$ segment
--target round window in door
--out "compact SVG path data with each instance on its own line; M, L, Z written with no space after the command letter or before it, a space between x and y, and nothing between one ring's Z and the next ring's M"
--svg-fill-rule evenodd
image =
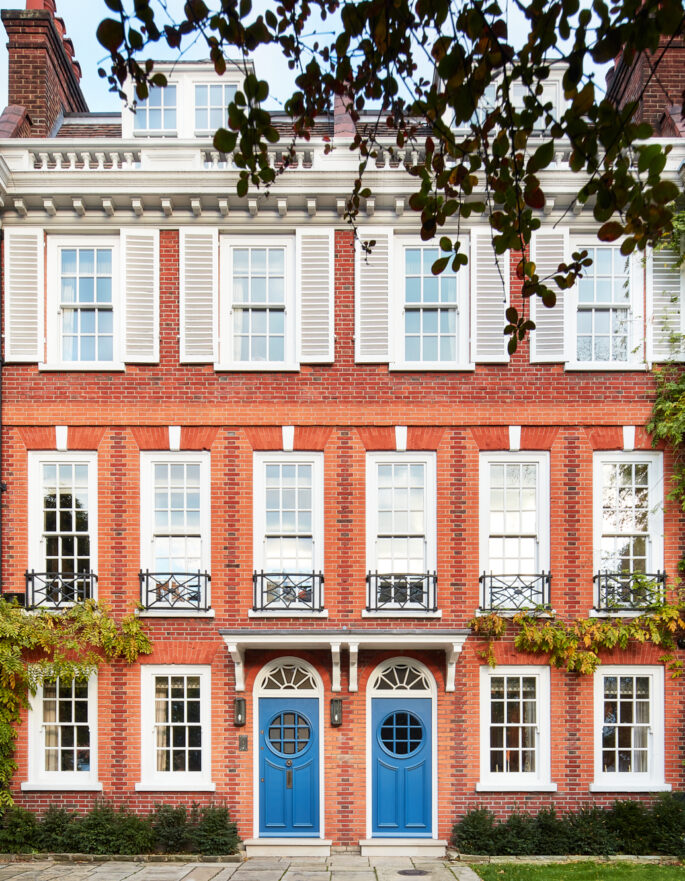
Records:
M307 718L296 712L281 712L272 718L268 730L268 744L273 752L282 756L296 755L303 752L309 744L311 739L311 728Z
M379 739L382 746L390 755L400 757L407 757L418 751L423 744L425 735L424 727L420 719L412 713L407 711L394 711L386 716L381 723L379 730Z

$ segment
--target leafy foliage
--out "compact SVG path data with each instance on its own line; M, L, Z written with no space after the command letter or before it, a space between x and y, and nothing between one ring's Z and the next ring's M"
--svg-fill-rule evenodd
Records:
M662 794L652 805L632 800L615 801L608 809L589 806L560 817L553 808L540 810L537 815L514 813L500 822L490 810L481 808L469 811L454 825L451 842L463 853L498 855L604 855L616 853L643 855L648 854L685 854L685 802L681 794Z
M14 745L21 708L27 705L28 696L44 678L78 679L87 677L96 670L102 661L122 661L130 664L141 654L150 654L151 645L139 619L133 615L124 616L118 623L104 607L88 601L59 612L45 610L28 613L15 602L10 603L0 598L0 805L12 804L8 788L16 766L13 760Z
M350 146L359 156L358 174L347 204L346 218L354 224L362 199L371 194L363 179L383 147L402 160L409 145L420 157L406 168L417 184L408 204L421 216L421 236L427 240L442 232L440 244L445 256L436 262L436 273L450 261L455 269L467 263L460 222L487 210L496 252L520 251L518 270L525 297L540 296L547 306L555 305L555 290L572 286L588 255L581 251L549 277L540 278L528 253L532 232L540 226L538 213L546 204L544 176L556 162L554 175L561 173L560 155L568 154L567 167L578 176L574 201L591 206L603 242L621 239L624 255L645 247L673 229L670 202L678 196L675 184L662 176L669 147L644 141L652 134L651 126L631 121L640 96L620 108L624 94L611 96L595 85L591 66L611 61L623 50L628 66L641 51L657 52L662 36L672 43L685 21L682 0L620 0L612 5L598 2L581 9L578 0L516 0L526 19L527 37L517 49L509 37L506 12L498 0L393 0L284 0L257 14L251 1L187 0L181 20L171 21L165 0L104 0L113 15L101 22L96 35L111 57L111 68L99 72L121 96L128 78L139 101L148 97L150 87L167 82L149 57L138 61L159 42L179 51L194 38L204 40L217 73L223 74L229 65L241 66L245 80L228 107L228 126L215 132L215 148L231 156L238 170L237 194L244 197L250 187L269 187L289 165L296 139L310 140L315 120L337 95L358 126ZM262 45L281 52L297 75L295 89L284 105L292 123L292 138L284 165L277 172L269 158L269 147L280 139L265 105L270 86L251 69L250 56ZM553 60L564 64L565 109L555 108L543 91ZM508 330L511 351L533 323L511 307ZM318 19L334 25L329 42L317 31ZM434 75L426 79L418 72L429 63ZM515 98L513 83L524 89L522 99ZM656 76L661 55L652 62Z
M670 653L675 648L677 636L685 631L685 621L682 616L680 603L663 602L638 617L630 619L614 618L594 618L578 619L566 622L556 617L540 618L529 612L517 613L510 622L518 628L514 638L514 647L521 652L547 655L551 665L575 673L592 674L600 664L600 655L603 651L624 650L633 642L650 643L663 649L665 654L659 659L665 663L673 676L678 677L682 672L682 662ZM471 619L470 626L475 634L487 640L486 659L493 668L496 664L493 645L495 641L506 635L509 621L496 613Z
M180 853L228 854L237 852L239 840L235 823L231 821L227 808L223 805L192 806L189 816L185 806L156 805L153 813L145 816L139 815L124 806L116 808L106 801L96 803L89 812L83 815L63 809L49 808L41 818L20 806L11 806L6 809L0 825L0 853L42 852L57 853L109 854Z

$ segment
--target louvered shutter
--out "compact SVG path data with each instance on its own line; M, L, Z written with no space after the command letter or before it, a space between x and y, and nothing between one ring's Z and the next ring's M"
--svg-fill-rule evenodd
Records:
M683 320L682 310L685 293L685 266L679 267L674 266L679 255L668 249L650 252L647 257L648 311L648 321L650 345L648 357L651 361L681 360L685 359L685 349L682 336Z
M11 362L38 362L44 359L44 236L43 229L27 229L6 229L4 241L5 297L5 360Z
M506 346L507 339L503 333L506 322L505 314L509 301L509 254L496 256L492 245L490 229L472 230L470 260L472 328L472 359L477 363L500 363L508 361Z
M392 235L391 231L367 230L360 233L362 241L376 241L368 255L357 244L356 261L356 362L384 363L389 361L389 305L391 254L392 250Z
M180 353L181 361L207 363L215 360L215 329L218 280L217 263L217 234L215 230L197 231L181 230L180 281L181 340Z
M567 292L558 290L552 279L546 283L556 293L556 305L551 308L545 307L539 297L531 297L531 317L537 328L531 332L530 362L562 362L566 360L565 348L566 312L566 304ZM543 278L557 272L558 265L568 261L568 230L551 230L549 231L538 231L533 234L531 254L538 276Z
M334 358L333 251L333 230L318 232L297 231L297 287L299 294L300 338L300 350L299 361L306 363L319 363L332 362Z
M125 316L124 349L124 361L131 363L155 363L159 360L159 232L155 230L139 230L121 229L122 273L122 286Z

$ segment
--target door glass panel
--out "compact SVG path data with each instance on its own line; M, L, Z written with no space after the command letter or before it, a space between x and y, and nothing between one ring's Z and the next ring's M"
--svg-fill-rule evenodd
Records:
M268 742L272 750L278 754L288 756L303 752L309 744L311 737L311 729L308 721L298 713L292 712L283 712L276 715L270 722L268 730Z
M379 736L381 744L391 755L403 758L415 753L423 743L424 737L423 725L416 715L406 711L396 711L387 715L381 724Z

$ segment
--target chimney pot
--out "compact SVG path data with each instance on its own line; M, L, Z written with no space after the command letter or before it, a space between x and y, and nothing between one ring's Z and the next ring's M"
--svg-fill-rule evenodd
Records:
M347 96L344 97L336 94L334 97L334 137L348 138L353 139L356 133L356 126L349 114L347 107L351 106L351 99Z
M74 48L73 42L70 38L64 37L63 42L64 46L67 53L72 59L75 53Z
M64 38L66 33L66 26L64 20L60 17L55 17L54 19L56 27L58 31L61 38Z
M56 9L56 4L55 0L26 0L26 10L35 10L48 11L54 16Z

